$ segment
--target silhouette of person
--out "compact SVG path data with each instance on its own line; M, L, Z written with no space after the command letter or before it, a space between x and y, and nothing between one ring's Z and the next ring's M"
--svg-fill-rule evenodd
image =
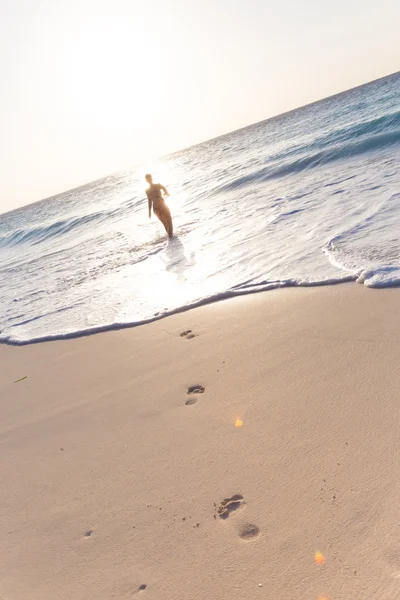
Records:
M149 218L151 218L151 214L152 208L154 213L164 226L169 238L173 238L173 225L170 211L165 201L164 196L168 196L169 194L166 188L162 185L158 183L153 183L152 174L146 174L145 178L149 186L146 190L148 201Z

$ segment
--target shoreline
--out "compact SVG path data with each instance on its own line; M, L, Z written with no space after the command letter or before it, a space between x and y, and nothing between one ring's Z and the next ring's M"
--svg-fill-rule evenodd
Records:
M20 346L0 344L0 478L0 596L6 600L61 599L89 600L162 599L280 600L397 599L400 568L396 523L400 493L397 447L400 424L400 290L341 285L277 289L202 306L137 327L66 340Z
M35 338L27 341L23 340L19 341L7 339L0 339L0 345L17 346L22 346L59 341L77 339L94 335L127 329L131 329L144 326L167 318L176 315L221 302L238 298L280 290L298 288L314 288L334 286L357 282L357 275L348 275L347 277L339 279L320 282L315 282L307 284L287 283L276 286L271 281L270 287L260 289L256 286L244 290L223 292L171 310L170 312L140 321L129 322L125 323L115 323L108 325L102 325L70 333L49 335ZM392 289L398 286L389 286L386 288L375 288L378 289Z

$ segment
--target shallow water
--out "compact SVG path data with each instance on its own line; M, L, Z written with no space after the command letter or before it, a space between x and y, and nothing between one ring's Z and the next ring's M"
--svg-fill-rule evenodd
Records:
M281 286L326 284L353 279L372 287L400 285L399 233L400 229L400 73L171 155L156 163L112 176L2 216L0 223L0 341L15 343L70 336L152 320L184 308L217 299ZM176 235L170 242L156 219L148 221L143 176L147 170L168 188Z

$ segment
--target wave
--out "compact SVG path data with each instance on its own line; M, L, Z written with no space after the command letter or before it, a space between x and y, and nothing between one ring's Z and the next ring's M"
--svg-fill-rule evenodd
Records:
M398 203L400 199L400 194L393 194L372 208L370 212L359 222L330 239L324 247L323 250L332 265L346 272L353 274L357 282L369 287L396 287L400 285L400 244L397 239L397 233L399 225L398 208Z
M357 138L369 135L375 135L381 133L395 131L400 128L400 111L384 115L371 120L349 125L349 126L335 130L329 135L317 138L316 143L322 146L325 146L339 141L340 142Z
M0 237L0 247L6 248L22 244L36 245L50 239L62 236L72 231L90 224L106 222L111 218L124 215L125 207L119 207L114 209L90 213L85 215L77 216L41 225L37 227L16 229L10 233Z
M303 171L327 165L330 163L355 157L367 153L383 149L400 142L400 129L384 133L378 133L360 141L353 142L337 145L331 148L303 156L297 159L278 164L271 164L248 175L235 179L227 184L219 187L216 191L217 193L230 191L257 183L297 174Z
M353 142L360 138L364 138L368 136L374 136L377 134L394 132L400 129L400 111L396 111L368 120L355 123L350 123L345 126L329 130L326 134L320 136L316 136L313 140L309 141L309 135L305 136L307 141L297 144L281 152L272 155L268 157L268 161L276 162L284 160L296 155L302 155L321 150L329 146L335 146L341 143Z
M60 220L47 225L43 225L38 227L14 230L11 234L0 238L0 247L8 247L26 243L31 244L37 244L46 240L46 239L62 235L80 226L82 226L98 219L99 214L93 214L82 217L77 217L70 219Z
M21 339L13 335L0 336L0 344L4 344L16 346L22 346L45 342L50 342L60 340L75 339L91 335L136 327L154 322L175 314L186 312L192 309L240 296L253 294L278 288L297 287L316 287L340 284L355 281L354 275L342 275L344 276L333 278L329 278L319 281L296 280L292 279L271 281L264 281L252 284L246 283L235 285L232 289L206 297L190 303L162 313L156 313L153 317L136 321L114 323L91 327L71 332L54 334Z

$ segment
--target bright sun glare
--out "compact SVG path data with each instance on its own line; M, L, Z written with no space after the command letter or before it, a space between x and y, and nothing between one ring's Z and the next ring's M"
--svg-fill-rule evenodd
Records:
M86 122L95 131L100 129L103 133L121 135L129 138L135 147L139 147L142 155L148 156L157 146L158 129L162 126L162 114L167 113L171 107L172 97L167 93L162 93L168 86L168 57L159 36L153 35L149 44L146 23L137 20L134 31L131 23L125 23L120 16L110 27L109 19L97 19L91 24L85 23L80 34L65 47L64 62L59 71L67 74L69 100L70 106L86 118Z

